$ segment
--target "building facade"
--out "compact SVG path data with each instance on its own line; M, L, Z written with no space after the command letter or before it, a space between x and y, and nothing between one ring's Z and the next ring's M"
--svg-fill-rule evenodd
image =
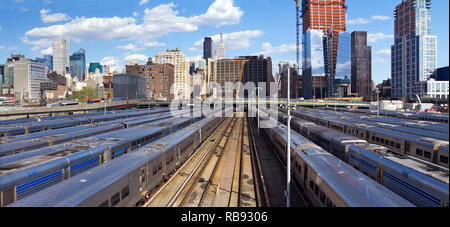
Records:
M102 72L103 74L103 68L101 64L99 63L90 63L89 68L89 73L95 73L96 71L97 68L101 74Z
M179 48L173 50L169 50L168 48L166 52L159 53L155 57L155 64L172 64L174 67L174 99L180 100L181 99L190 99L192 91L192 84L191 77L189 74L189 63L186 58L185 54L181 52Z
M147 82L147 80L145 77L127 74L117 74L119 75L114 75L114 86L113 84L114 90L114 97L117 98L125 98L129 100L136 99L145 99L147 96L146 92L147 90L146 86Z
M357 94L367 100L371 100L372 90L372 65L371 61L372 47L367 45L367 31L356 31L351 34L351 93Z
M0 65L0 84L3 84L5 75L5 65L1 64Z
M174 66L170 64L156 64L149 60L146 65L126 65L126 73L143 77L147 79L147 89L146 93L148 98L154 100L162 101L173 100L174 96L170 94L170 89L174 82Z
M63 76L66 74L66 70L70 67L70 57L69 52L70 48L70 44L69 40L62 38L57 38L53 40L53 71Z
M40 92L41 83L47 81L46 66L39 62L24 58L20 58L19 61L14 61L14 90L17 98L24 99L32 100L36 100L40 99L41 91Z
M238 83L241 77L241 83L245 85L248 82L253 82L257 87L259 82L266 82L266 95L270 95L270 83L275 82L273 78L272 69L272 62L270 57L266 58L263 56L245 56L240 58L230 59L219 59L214 62L215 73L209 77L211 82L215 82L221 86L222 91L222 95L225 95L225 86L227 82ZM242 79L241 76L241 71L242 73Z
M220 35L221 40L218 45L218 54L217 59L225 59L226 57L225 44L224 42L222 32Z
M391 48L392 65L391 69L392 79L392 98L412 98L418 93L423 94L423 92L416 89L423 86L415 86L419 82L427 81L435 71L437 62L437 37L431 34L431 0L404 0L395 8L395 39L394 44Z
M53 71L53 56L51 55L44 55L43 58L36 58L36 62L37 61L44 64L48 69L49 71Z
M300 97L300 92L301 90L299 86L300 85L299 81L300 79L296 69L299 68L295 65L289 65L289 62L280 62L279 67L279 71L278 78L280 86L279 98L287 98L288 96L287 92L288 90L288 69L290 69L290 95L291 99L296 99Z
M86 62L86 51L83 49L81 49L77 51L70 56L70 70L72 78L78 78L78 80L82 80L85 76Z
M342 71L349 71L350 67L350 34L345 34L341 35L341 33L346 31L346 11L345 0L302 0L303 24L303 70L302 74L303 96L306 99L310 99L314 96L318 97L323 95L323 93L316 94L313 85L315 81L313 77L326 77L328 86L324 94L327 96L335 96L337 91L335 91L334 81L338 74L344 74L348 72L338 72L344 67L348 68Z
M206 60L210 58L211 59L213 59L213 41L211 37L205 37L203 44L203 58Z

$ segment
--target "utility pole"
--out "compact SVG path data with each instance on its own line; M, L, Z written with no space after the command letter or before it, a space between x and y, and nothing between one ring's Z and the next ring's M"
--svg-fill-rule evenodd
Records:
M291 153L290 149L291 145L291 123L290 104L290 67L288 63L288 105L287 103L288 111L288 118L287 125L288 129L287 156L287 191L286 189L287 202L286 206L289 207L290 207L290 193L291 173L290 168L291 160Z

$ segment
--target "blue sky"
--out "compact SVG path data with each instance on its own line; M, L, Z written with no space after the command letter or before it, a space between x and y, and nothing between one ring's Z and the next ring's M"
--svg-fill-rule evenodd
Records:
M227 52L227 57L231 57L263 53L274 61L274 73L278 70L277 63L283 60L295 61L295 2L290 0L171 0L52 0L2 0L0 7L0 62L4 62L11 53L21 53L30 58L38 57L45 53L51 53L51 38L63 34L71 39L71 54L83 46L87 53L87 62L101 62L119 69L133 59L143 62L147 58L165 50L179 47L189 57L197 59L202 55L201 46L202 37L211 36L217 41L221 30L224 35ZM373 53L373 79L377 84L390 76L390 47L393 43L393 10L400 0L347 0L347 31L362 30L368 31ZM432 33L438 36L438 67L448 66L449 14L449 0L433 0L432 5Z

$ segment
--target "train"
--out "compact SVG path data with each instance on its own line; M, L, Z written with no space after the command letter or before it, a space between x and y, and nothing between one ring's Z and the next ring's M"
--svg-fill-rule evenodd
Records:
M7 204L7 201L12 202L22 199L38 191L99 165L103 164L150 143L154 142L199 120L199 118L179 118L162 120L139 126L133 128L129 128L81 139L59 145L39 149L0 158L0 195L4 197L3 205Z
M379 113L380 116L384 116L388 117L399 118L409 119L421 121L425 121L443 123L449 123L449 117L448 113L446 114L438 114L423 112L418 113L412 112L403 112L395 111L381 110ZM338 108L339 111L346 112L357 113L369 115L378 115L377 111L373 111L361 109ZM334 112L334 108L328 107L322 109L333 110Z
M0 129L0 137L6 137L39 132L43 131L52 130L71 127L80 125L97 123L99 122L110 121L118 119L134 117L143 116L149 114L154 114L166 112L170 110L167 108L158 108L158 109L147 111L149 110L139 110L132 113L127 112L107 115L97 115L86 117L85 116L74 118L66 118L60 119L50 120L39 122L35 122L25 123L22 125L3 125Z
M379 145L371 144L366 141L331 129L298 119L291 120L292 129L328 151L336 157L380 183L417 206L426 207L448 207L449 190L448 185L448 171L439 171L443 168L437 168L434 166L393 154L389 154L388 149ZM288 115L282 113L278 113L279 121L284 124L287 124ZM401 161L407 159L407 162Z
M367 142L383 146L396 153L415 157L425 161L430 162L448 169L449 167L448 159L449 155L448 150L448 141L441 140L407 133L365 124L361 121L359 124L357 120L348 121L344 118L333 118L318 114L308 113L308 111L302 110L292 111L292 115L301 119L309 121L322 126L330 128L367 141Z
M138 206L145 202L162 182L164 182L174 171L185 163L195 150L199 146L215 131L222 122L224 118L206 118L162 139L155 143L142 147L137 151L118 158L112 162L108 162L104 164L69 179L9 205L11 207L120 207Z
M91 136L108 132L136 126L180 115L187 113L187 111L178 111L173 113L168 113L156 114L148 116L131 118L95 123L91 125L85 125L54 130L9 137L0 138L0 141L6 144L0 144L0 157L13 154L40 148L65 143L77 139Z
M380 184L324 150L296 132L291 129L291 140L290 149L292 160L292 171L293 179L298 183L313 206L320 207L412 207L416 206ZM287 127L280 124L275 127L262 129L263 132L273 145L277 153L285 160L287 152ZM259 116L266 119L268 115L263 113ZM262 126L266 122L261 122Z

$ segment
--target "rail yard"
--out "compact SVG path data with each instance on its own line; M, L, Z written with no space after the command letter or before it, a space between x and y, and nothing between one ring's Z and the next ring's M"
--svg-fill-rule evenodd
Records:
M287 127L289 119L286 108L279 106L277 110L258 109L255 116L235 111L231 108L213 110L214 117L204 116L195 108L181 108L175 111L162 107L143 109L114 110L81 114L0 120L0 207L232 207L286 207L287 150L291 156L290 173L292 180L290 191L291 207L448 207L449 193L448 115L418 114L405 114L390 112L373 113L369 111L338 108L315 108L297 107L291 110L290 134Z

